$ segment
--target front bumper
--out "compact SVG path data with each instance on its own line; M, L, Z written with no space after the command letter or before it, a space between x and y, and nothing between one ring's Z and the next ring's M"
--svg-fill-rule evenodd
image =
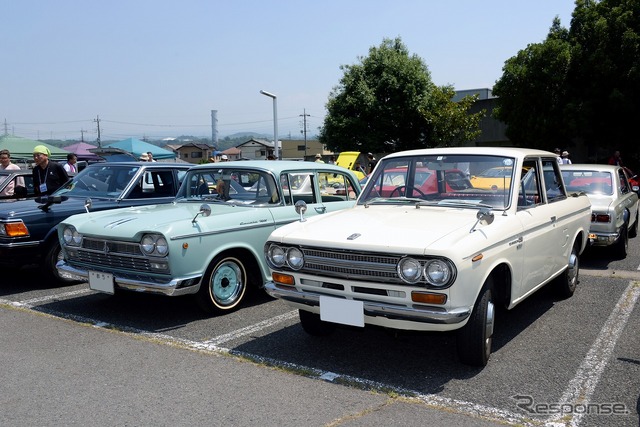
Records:
M139 274L131 275L120 273L109 273L113 275L116 288L139 292L167 295L168 296L178 296L188 294L195 294L198 290L202 276L198 275L186 277L176 278L166 281L148 276L144 276ZM89 270L76 268L61 260L56 265L57 270L62 277L83 281L89 281Z
M0 264L3 265L19 266L37 263L42 257L43 250L40 245L40 241L26 241L22 242L14 242L8 243L0 242Z
M389 319L411 322L431 324L451 325L463 322L471 315L471 308L460 308L453 310L448 310L425 306L420 308L403 306L370 301L363 301L365 316L376 317L383 317ZM321 294L317 293L299 291L297 288L293 287L276 285L272 280L264 284L265 291L272 297L299 304L303 304L308 306L319 307Z

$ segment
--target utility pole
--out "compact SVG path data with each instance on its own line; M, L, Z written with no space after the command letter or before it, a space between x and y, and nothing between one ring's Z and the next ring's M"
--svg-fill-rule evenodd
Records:
M97 123L97 140L98 148L101 148L100 129L100 120L98 115L94 122Z
M9 135L8 130L8 125L5 117L4 122L4 136L5 136Z
M303 117L303 130L300 132L304 134L304 144L305 150L304 155L306 161L307 153L307 124L306 117L311 116L308 114L306 114L306 109L307 108L303 109L303 114L299 116Z
M84 142L84 132L86 132L82 129L80 130L81 134L81 142Z

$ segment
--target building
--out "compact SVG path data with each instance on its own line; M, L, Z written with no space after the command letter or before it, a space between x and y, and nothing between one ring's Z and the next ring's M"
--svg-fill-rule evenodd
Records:
M210 157L214 156L214 147L207 144L195 143L187 143L178 147L174 150L177 154L178 158L189 163L198 164L202 163L206 163Z

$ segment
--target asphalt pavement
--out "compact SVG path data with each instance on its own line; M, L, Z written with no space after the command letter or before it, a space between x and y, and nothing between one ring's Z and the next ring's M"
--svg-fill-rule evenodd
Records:
M329 426L495 426L503 424L472 416L454 413L408 398L320 381L278 368L261 365L219 352L190 350L136 334L107 329L8 305L3 303L0 307L0 361L0 426L64 426L81 425L104 426Z

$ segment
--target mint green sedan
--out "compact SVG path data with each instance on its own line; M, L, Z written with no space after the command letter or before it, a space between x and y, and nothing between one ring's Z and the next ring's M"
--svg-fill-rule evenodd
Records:
M92 213L89 200L86 213L71 216L57 227L64 258L57 265L59 275L88 282L91 289L110 294L125 290L162 294L172 296L195 294L198 304L209 313L225 313L238 308L249 290L258 289L271 278L270 271L264 260L263 247L270 233L278 227L300 219L293 206L302 199L307 205L306 216L324 215L353 206L360 191L360 184L352 172L339 166L310 162L280 161L237 161L194 166L189 170L174 201L170 204L141 206Z

